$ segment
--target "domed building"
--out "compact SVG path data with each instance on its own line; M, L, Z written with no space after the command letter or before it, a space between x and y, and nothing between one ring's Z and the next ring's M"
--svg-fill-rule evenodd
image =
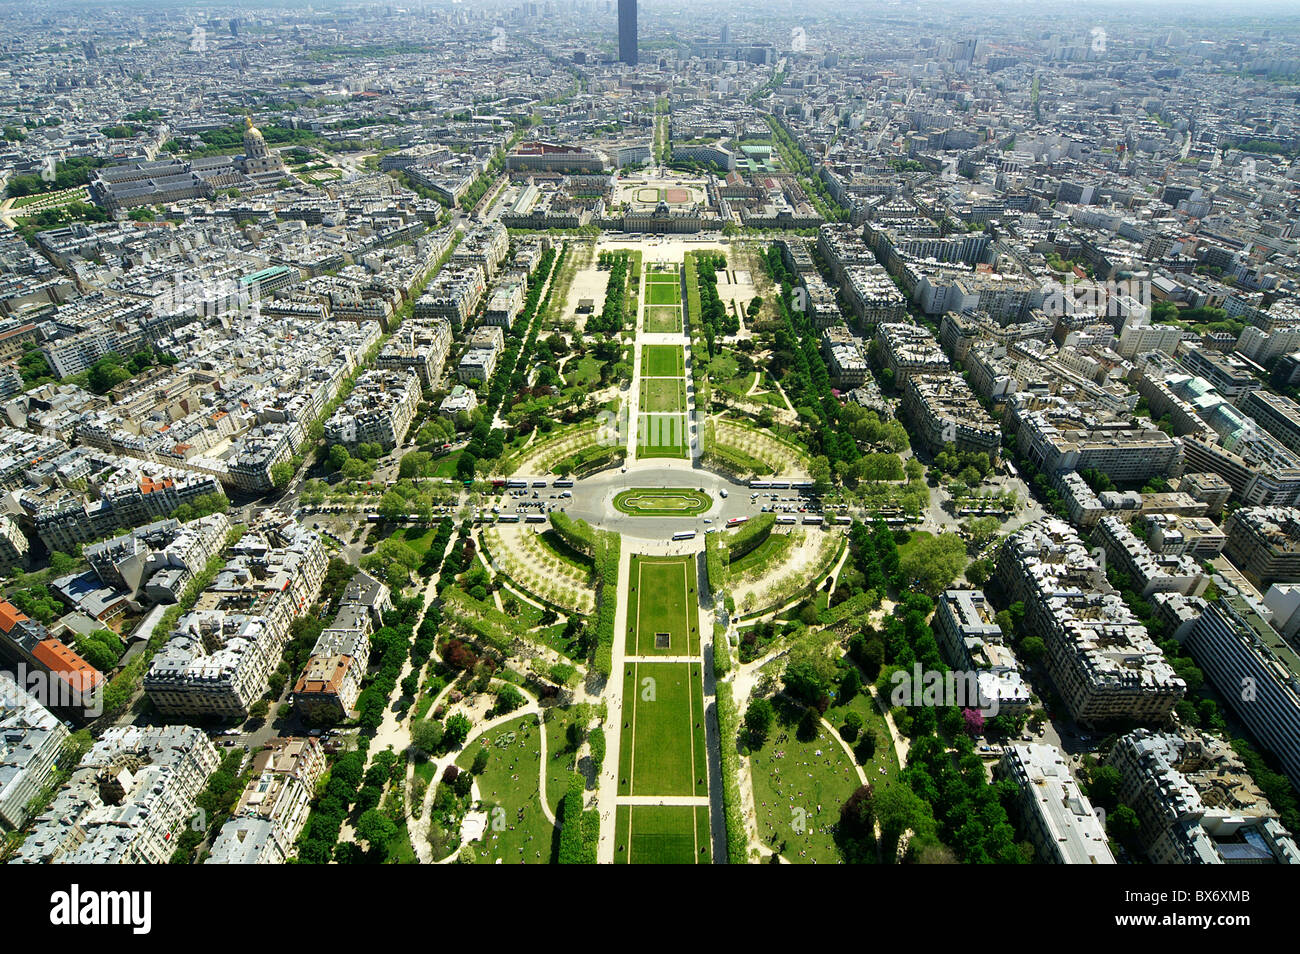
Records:
M252 122L251 117L245 116L245 129L243 139L246 152L240 161L241 172L252 178L271 175L281 177L285 171L285 164L278 154L270 150L261 132Z

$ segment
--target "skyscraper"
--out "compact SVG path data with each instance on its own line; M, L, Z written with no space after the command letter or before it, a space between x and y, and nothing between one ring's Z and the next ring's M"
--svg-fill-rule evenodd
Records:
M637 52L637 0L618 0L619 56L621 62L630 65L636 65L638 61Z

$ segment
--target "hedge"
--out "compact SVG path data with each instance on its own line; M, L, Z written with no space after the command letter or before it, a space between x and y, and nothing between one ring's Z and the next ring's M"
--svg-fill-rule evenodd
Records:
M603 728L598 727L590 731L589 742L591 757L596 775L599 776L606 755L606 741Z
M721 598L728 584L727 562L724 558L718 534L708 534L705 538L706 569L709 588L715 602Z
M557 864L584 864L589 863L583 831L583 793L585 789L585 780L580 774L574 773L571 778L568 789L561 802L557 819L560 826L559 846Z
M715 623L714 627L713 650L713 661L715 678L721 678L729 672L732 666L730 648L726 633L726 627Z
M621 537L616 533L601 531L596 535L596 547L593 558L597 575L595 641L592 668L607 678L612 672L612 654L615 636L615 626L617 582L621 543Z
M551 512L550 517L552 526L564 542L577 551L592 558L596 573L596 610L594 616L595 637L592 664L593 670L608 678L612 671L612 653L615 635L615 623L617 580L621 541L619 534L596 530L583 520L576 520L561 512Z
M596 546L596 530L584 520L572 518L565 513L552 511L549 516L552 526L560 536L569 546L585 555L594 559Z
M760 513L735 529L725 532L729 549L729 562L733 562L743 557L761 545L771 533L776 521L775 513Z
M716 702L721 748L721 770L723 782L723 804L728 856L728 864L745 864L748 859L748 837L742 813L739 780L740 768L737 741L739 725L730 685L723 682L717 686Z

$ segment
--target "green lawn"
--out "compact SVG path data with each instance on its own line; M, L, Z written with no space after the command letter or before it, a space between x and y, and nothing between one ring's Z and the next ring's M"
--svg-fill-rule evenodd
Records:
M643 345L642 350L642 375L652 377L683 377L685 372L684 363L684 348L679 345Z
M483 841L475 845L479 863L490 864L500 859L503 864L525 863L546 864L550 862L554 829L542 813L539 786L540 746L540 728L536 715L527 715L492 730L470 744L455 761L462 770L468 770L480 748L486 746L489 756L487 767L477 780L483 810L488 814L488 825Z
M629 585L628 628L625 645L628 656L674 655L698 655L700 651L695 570L695 561L689 557L651 557L637 556L631 561ZM667 634L667 646L656 646L658 634Z
M816 737L806 743L797 739L795 724L783 725L778 720L761 749L751 753L751 769L759 833L762 841L792 863L838 863L842 857L833 839L832 827L838 824L840 808L860 783L850 758L835 738L819 722Z
M686 409L686 390L684 378L643 378L640 387L640 410L647 413L652 412L684 413Z
M580 385L589 386L596 384L600 379L601 362L590 354L569 362L565 366L563 377L566 384L570 386Z
M673 334L682 332L682 320L680 306L646 306L644 322L644 332L651 333Z
M576 720L572 709L560 708L553 708L548 711L548 716L545 726L547 742L547 780L546 784L548 804L552 806L552 810L561 803L567 791L572 775L575 770L575 751L569 747L566 733L569 725Z
M686 458L689 453L689 438L686 431L687 423L686 415L681 414L656 414L639 414L637 456L641 458Z
M453 478L457 476L457 464L464 450L459 450L438 458L434 471L433 476L437 478Z
M618 493L613 502L616 509L631 516L694 516L705 512L713 505L710 495L698 490L682 488L636 488Z
M634 663L625 665L618 794L642 796L708 796L701 664L693 663Z
M737 560L733 561L729 564L733 574L738 576L756 568L777 560L789 546L791 538L789 534L779 533L773 533L756 548Z
M615 862L625 864L682 864L709 863L711 859L708 809L703 806L625 806L617 807Z
M391 539L402 542L416 551L421 558L426 554L437 532L437 526L423 527L412 526L399 528L391 534Z
M651 281L647 284L646 301L648 305L681 305L680 289L675 278L672 283L656 281Z
M871 784L878 790L881 785L893 783L900 771L899 761L886 722L868 691L858 692L847 704L832 705L825 714L825 719L839 730L843 728L846 716L851 711L857 712L863 719L861 734L850 744L856 744L867 732L874 733L876 740L874 756L861 764Z

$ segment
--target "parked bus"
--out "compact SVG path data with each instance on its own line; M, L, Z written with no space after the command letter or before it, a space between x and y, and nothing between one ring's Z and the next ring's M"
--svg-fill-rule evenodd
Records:
M516 489L527 488L528 484L527 481L523 480L511 479L506 482L505 486L509 489Z
M544 523L547 519L545 515L541 514L531 514L531 513L525 516L525 522L530 523Z
M804 491L810 491L815 488L815 484L810 481L805 481L801 482L795 482L791 483L791 488L795 490Z
M802 523L806 525L820 525L824 523L824 518L820 515L808 514L803 517Z
M502 478L496 478L491 481L492 488L496 489L500 489L506 486L506 480Z
M796 524L796 518L791 515L781 515L776 518L776 524L783 525Z
M517 523L521 520L518 514L501 514L498 518L498 522L503 523Z
M772 485L769 481L751 480L748 486L752 489L759 490L771 489Z
M734 517L729 519L726 524L727 528L732 528L740 525L747 521L750 518L742 516L743 517Z
M692 530L688 531L682 531L675 533L672 538L674 541L694 539L697 535L697 531Z
M770 489L777 490L783 490L790 489L791 485L789 481L774 481L770 483Z
M557 479L553 481L552 486L556 488L572 488L574 485L574 480L570 479Z

